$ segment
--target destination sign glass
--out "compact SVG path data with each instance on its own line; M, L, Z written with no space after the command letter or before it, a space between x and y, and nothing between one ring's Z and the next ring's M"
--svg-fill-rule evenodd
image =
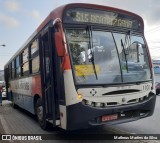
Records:
M63 18L63 22L66 23L87 23L96 24L112 26L123 27L131 29L139 30L141 26L140 23L135 17L120 13L108 11L95 10L91 9L73 8L75 9L70 9L66 11Z

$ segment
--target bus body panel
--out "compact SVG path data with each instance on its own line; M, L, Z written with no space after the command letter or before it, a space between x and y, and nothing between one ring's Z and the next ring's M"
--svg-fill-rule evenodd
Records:
M108 103L108 105L109 105L114 102L115 102L114 105L122 105L126 104L137 103L141 100L142 102L143 98L148 97L150 91L152 86L152 83L148 82L148 83L139 84L137 85L131 84L127 85L109 86L109 85L103 88L99 88L95 87L91 88L82 88L78 89L78 93L82 94L83 96L83 100L86 100L87 104L92 104L92 102L96 104L97 103L98 105L96 106L100 106L101 103L104 103L106 107Z
M122 123L129 122L143 118L150 116L153 114L155 106L156 96L152 95L154 96L149 97L148 100L134 104L124 105L111 107L101 108L89 106L87 106L81 103L76 104L68 106L67 107L67 129L69 130L73 130L81 128L87 128L92 126L105 125L117 124ZM104 122L102 122L102 116L109 115L113 115L116 114L118 115L118 119Z
M33 114L35 114L34 105L34 98L32 96L23 94L19 94L15 92L12 92L13 100L14 104L15 104L24 109L32 113Z
M62 105L59 106L60 110L60 126L61 128L66 130L67 128L67 110L66 106Z
M110 84L106 85L90 85L88 86L82 85L82 87L77 85L75 81L73 69L71 56L67 47L68 53L61 57L61 69L59 69L63 71L63 77L59 79L64 81L64 95L60 95L65 99L62 104L59 97L57 97L60 117L60 123L59 127L68 130L72 130L82 128L87 128L91 126L101 125L106 124L114 124L132 121L153 115L156 100L153 74L152 70L152 77L151 81L136 82L128 83L118 83L115 85ZM30 77L23 77L10 81L9 94L11 91L15 103L19 106L34 114L35 114L35 104L34 97L37 96L43 100L42 96L45 97L42 93L43 88L41 84L44 72L40 74L34 75L30 75ZM91 4L80 4L70 4L62 6L53 10L37 29L18 52L13 56L5 66L5 69L7 69L11 63L30 43L33 39L37 36L43 35L43 30L48 30L50 26L48 26L50 22L54 21L56 18L60 18L62 21L63 30L62 32L65 36L65 24L63 21L64 12L69 9L74 8L82 8L118 12L132 16L136 18L140 21L142 25L142 29L141 34L144 35L144 26L143 19L139 16L133 13L123 10L115 8L110 7ZM118 118L115 120L103 122L102 120L102 116L113 115L116 114ZM52 28L54 32L57 30L55 25ZM83 27L88 25L83 23ZM67 46L67 43L63 43ZM39 61L43 63L43 60ZM121 29L119 27L119 32ZM53 38L53 43L55 42ZM54 47L57 49L59 47ZM44 103L46 102L46 98L45 100Z
M32 80L32 96L39 95L41 98L42 94L42 90L41 81L41 76L39 75L37 75L33 77Z
M65 91L66 105L66 106L74 104L81 102L82 101L78 99L78 95L76 90L75 87L73 79L72 72L71 70L64 70L64 77ZM69 83L67 82L70 81Z
M35 109L34 100L34 96L37 95L40 97L42 96L41 85L41 80L40 75L36 75L36 76L24 78L16 80L11 81L10 88L10 92L12 92L12 97L13 95L14 100L13 100L15 104L16 104L22 108L23 108L32 113L35 114L35 112L34 107Z

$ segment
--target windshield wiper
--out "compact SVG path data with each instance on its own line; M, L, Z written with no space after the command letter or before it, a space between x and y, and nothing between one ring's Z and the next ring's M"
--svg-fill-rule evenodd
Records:
M90 59L92 63L94 72L96 79L98 79L97 73L94 60L94 54L93 45L92 32L92 26L88 25L86 31L88 31L89 35L89 43L88 48L90 51L91 58Z
M121 45L123 49L125 58L126 65L126 69L128 73L128 67L127 54L125 50L125 49L122 39L121 40Z
M127 56L129 53L129 48L131 44L131 31L129 30L127 34L125 36L125 40L124 44L121 38L121 45L123 49L126 63L126 69L128 73L128 63ZM128 47L127 50L124 48ZM129 35L128 36L128 34L129 34Z

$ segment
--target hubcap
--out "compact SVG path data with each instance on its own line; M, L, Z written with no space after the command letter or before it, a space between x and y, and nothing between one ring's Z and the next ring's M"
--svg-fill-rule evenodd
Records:
M39 120L42 121L43 119L43 107L41 106L40 105L37 109L37 115Z

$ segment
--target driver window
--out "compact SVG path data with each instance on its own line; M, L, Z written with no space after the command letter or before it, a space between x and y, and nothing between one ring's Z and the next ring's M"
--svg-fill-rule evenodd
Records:
M111 33L110 32L94 31L93 32L93 39L95 39L93 43L94 51L95 63L99 64L100 65L102 70L105 70L105 72L111 71L118 72L120 71L119 63L116 47Z

